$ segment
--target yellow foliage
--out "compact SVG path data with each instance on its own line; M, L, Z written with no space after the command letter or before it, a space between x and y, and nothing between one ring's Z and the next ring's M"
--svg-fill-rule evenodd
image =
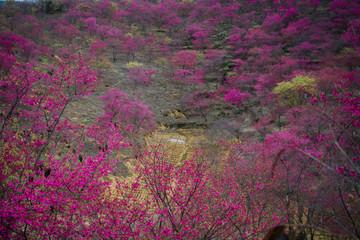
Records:
M240 76L235 72L227 72L226 76L227 74L227 77L235 77Z
M130 68L140 67L138 66L143 66L143 64L135 61L131 62L130 61L127 65L126 63L126 67L129 71Z
M110 2L111 4L110 10L112 14L118 11L118 5L114 2Z
M287 82L282 82L277 84L273 91L274 94L278 95L279 99L281 103L290 107L294 107L299 106L305 103L307 98L309 98L312 94L316 93L316 87L317 87L315 79L307 76L299 75Z
M100 74L104 72L105 71L111 71L113 66L109 59L107 57L100 55L102 56L97 57L97 59L96 60L91 62L93 67L96 68L94 69L100 73Z
M130 34L133 36L139 35L138 34L140 31L140 29L138 25L136 24L131 24L130 29Z
M169 60L167 58L163 57L159 57L155 59L154 62L155 64L161 66L165 66L169 64Z
M77 6L78 9L83 11L86 12L93 12L93 10L89 5L82 3Z
M172 40L173 39L167 36L164 38L164 39L166 43L171 43Z

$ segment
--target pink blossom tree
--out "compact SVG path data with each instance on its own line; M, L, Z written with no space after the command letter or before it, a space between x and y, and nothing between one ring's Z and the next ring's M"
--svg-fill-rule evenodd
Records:
M105 114L98 120L107 125L118 125L125 129L131 125L132 127L132 132L139 132L146 133L151 132L155 129L154 118L153 113L150 111L148 106L144 105L137 99L132 100L124 93L116 89L111 89L108 94L100 98L104 103Z
M149 85L151 85L154 80L154 77L156 73L156 70L152 69L147 70L142 66L136 66L130 68L128 74L128 78L131 83L135 84L135 88L136 88L138 84Z
M182 50L184 51L180 51L174 54L174 57L172 57L171 62L172 65L178 68L190 70L195 70L197 63L197 59L199 56L195 52L186 50Z

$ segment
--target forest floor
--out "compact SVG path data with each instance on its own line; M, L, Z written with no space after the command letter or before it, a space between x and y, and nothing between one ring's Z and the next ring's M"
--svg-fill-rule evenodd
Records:
M103 114L103 103L99 98L105 95L109 89L116 88L125 93L131 98L138 98L144 104L148 105L150 110L154 113L154 118L158 128L153 134L145 136L138 136L135 140L146 148L152 145L162 144L160 151L167 153L172 162L183 160L192 155L198 149L205 149L212 152L212 156L216 156L215 150L218 141L222 139L237 140L228 130L224 129L221 124L227 116L216 116L217 113L215 109L207 114L206 119L202 116L187 114L184 105L185 98L192 92L198 89L194 86L167 80L162 73L167 69L161 69L156 65L149 63L143 63L146 68L156 69L157 72L155 81L150 85L132 84L127 79L127 71L126 64L128 63L125 59L121 59L113 63L113 69L104 73L93 93L89 96L79 99L71 104L67 110L68 117L78 124L88 125L93 123L95 119ZM131 170L136 163L133 161L134 149L126 150L114 154L114 157L119 157L124 161L115 169L114 176L130 177L132 175ZM247 119L247 123L243 123L242 132L248 136L256 133ZM218 83L211 83L206 86L208 91L216 91ZM85 151L91 154L96 150L89 144Z

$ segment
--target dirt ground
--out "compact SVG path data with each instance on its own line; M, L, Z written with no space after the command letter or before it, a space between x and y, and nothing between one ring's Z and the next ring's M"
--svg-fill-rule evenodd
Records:
M158 129L152 136L141 137L137 140L143 144L148 146L161 143L164 151L168 152L170 156L173 156L175 162L185 158L197 149L202 148L206 148L212 145L221 138L233 139L235 134L228 130L223 130L222 123L227 120L221 118L224 116L214 116L214 114L208 114L206 121L203 117L188 114L185 109L183 103L187 96L193 91L198 89L187 84L174 82L169 80L164 73L167 69L148 62L141 62L141 58L133 60L143 63L146 68L151 69L155 69L157 72L155 81L150 85L138 85L136 86L128 81L126 64L128 63L125 59L121 59L113 63L113 69L104 73L94 93L88 96L71 103L67 110L67 116L76 123L87 125L94 123L95 119L103 114L103 105L99 98L105 95L109 89L116 88L127 94L132 98L137 98L147 105L154 114ZM119 153L115 153L113 157L119 157L123 160L114 171L114 175L126 177L131 176L130 165L133 152L129 151ZM255 131L249 126L244 126L250 124L242 124L242 129L251 133ZM208 90L216 90L217 86L216 83L211 83L206 86ZM96 150L89 144L86 148L87 153L91 153Z

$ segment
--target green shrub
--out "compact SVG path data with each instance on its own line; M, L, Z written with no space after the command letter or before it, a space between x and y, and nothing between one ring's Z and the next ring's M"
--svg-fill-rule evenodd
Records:
M126 68L129 70L131 68L140 67L138 66L143 66L143 64L135 61L133 62L128 62L130 63L126 64Z
M294 107L298 106L303 105L310 96L316 92L316 79L307 76L299 75L290 81L278 83L277 86L273 89L273 93L277 95L282 105L286 105L290 107Z

